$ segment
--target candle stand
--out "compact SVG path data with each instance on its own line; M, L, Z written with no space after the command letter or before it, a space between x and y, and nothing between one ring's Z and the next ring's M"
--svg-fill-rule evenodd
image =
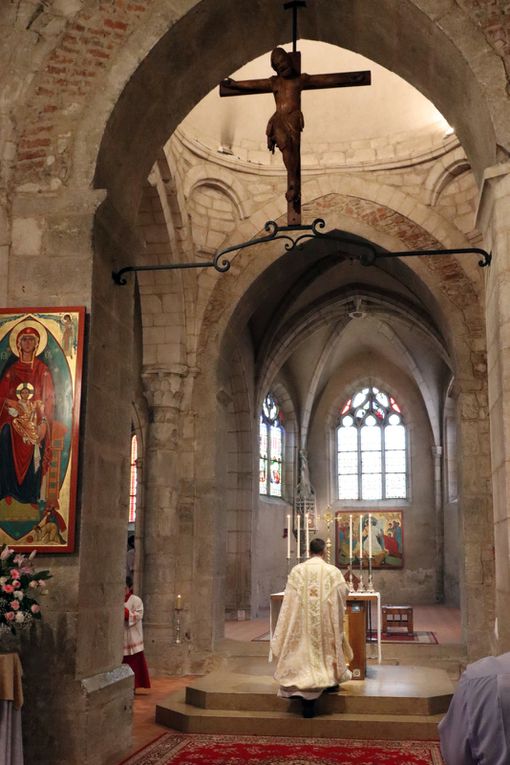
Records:
M359 581L358 585L357 592L363 592L367 591L364 584L363 579L363 559L364 558L360 557Z
M175 644L181 644L181 616L182 608L178 607L175 607Z
M373 582L372 569L372 555L370 555L368 559L368 566L369 564L368 573L368 585L367 583L366 591L370 593L375 591L374 590Z

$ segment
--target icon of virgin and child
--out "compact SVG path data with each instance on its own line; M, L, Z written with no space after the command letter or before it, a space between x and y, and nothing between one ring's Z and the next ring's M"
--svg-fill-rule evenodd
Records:
M32 319L26 319L13 326L4 344L1 358L6 360L0 367L0 529L14 544L18 541L39 544L62 544L67 525L59 509L59 476L62 472L62 458L65 451L65 435L69 428L62 420L62 405L59 412L56 397L56 377L60 388L66 375L56 364L49 365L41 356L51 339L54 349L58 345L42 322ZM55 355L54 351L49 352L50 359Z

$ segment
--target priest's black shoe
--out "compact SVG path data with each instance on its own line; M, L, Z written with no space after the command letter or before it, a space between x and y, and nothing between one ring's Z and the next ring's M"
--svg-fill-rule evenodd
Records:
M324 693L337 693L339 689L339 685L337 684L333 685L324 689Z
M302 714L304 718L313 718L315 715L315 699L310 700L306 699L303 699L302 704Z

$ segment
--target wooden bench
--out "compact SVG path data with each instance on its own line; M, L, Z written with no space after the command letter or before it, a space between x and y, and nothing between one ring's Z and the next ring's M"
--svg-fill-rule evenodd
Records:
M413 608L409 606L395 606L387 605L382 607L382 633L388 633L389 629L400 628L406 628L409 634L414 634L413 623Z

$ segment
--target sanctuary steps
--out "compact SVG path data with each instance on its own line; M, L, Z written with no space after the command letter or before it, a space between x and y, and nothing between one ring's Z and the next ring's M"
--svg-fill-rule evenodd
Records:
M271 668L262 656L231 657L225 661L223 667L204 677L192 680L185 689L170 695L156 706L156 722L181 731L191 733L246 734L277 736L295 736L297 731L304 736L396 740L405 739L426 740L437 739L437 725L448 707L454 688L445 670L427 667L370 665L365 681L352 681L342 685L339 693L322 696L317 703L317 716L312 719L302 719L300 700L284 700L276 696L277 685L272 677Z

